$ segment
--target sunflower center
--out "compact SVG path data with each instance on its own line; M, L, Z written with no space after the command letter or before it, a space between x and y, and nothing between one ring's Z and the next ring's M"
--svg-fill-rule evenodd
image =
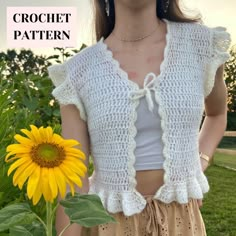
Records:
M65 158L65 153L64 149L56 144L44 143L34 146L31 150L31 156L32 160L40 166L42 167L46 167L50 168L58 166L62 163Z

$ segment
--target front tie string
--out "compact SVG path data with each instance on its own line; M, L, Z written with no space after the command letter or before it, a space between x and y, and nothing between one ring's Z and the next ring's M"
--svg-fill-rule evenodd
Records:
M165 230L167 226L167 221L166 217L167 213L164 212L162 208L162 207L159 206L159 203L153 200L151 195L151 197L147 197L146 202L147 200L147 208L146 206L148 216L148 220L146 226L146 231L148 234L157 233L158 233L159 236L160 231Z
M151 111L153 111L154 105L151 94L151 90L155 91L154 92L156 101L157 101L155 90L155 89L152 85L154 84L156 77L157 76L153 73L148 73L150 74L147 74L144 80L143 88L136 91L132 91L130 95L132 100L138 99L146 95L146 100L148 105L148 109ZM153 79L149 81L148 81L150 77L153 77Z

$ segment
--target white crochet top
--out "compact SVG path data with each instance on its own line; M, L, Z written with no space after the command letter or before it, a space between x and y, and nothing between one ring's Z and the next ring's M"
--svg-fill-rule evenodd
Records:
M90 188L89 193L95 193L99 195L105 208L112 213L123 211L126 217L140 212L145 208L146 200L136 189L136 184L134 164L135 160L134 151L136 146L135 139L137 131L134 124L137 118L136 110L141 96L146 96L149 101L149 110L153 109L153 101L149 91L154 90L156 101L159 105L159 114L161 118L162 138L164 144L163 153L165 160L163 164L164 172L164 183L157 191L153 197L167 203L174 201L184 204L191 198L203 199L203 194L209 191L209 186L207 178L202 170L199 155L199 145L198 141L200 124L204 108L204 100L212 90L217 68L229 58L228 49L231 41L230 36L225 27L216 27L212 28L198 23L184 23L174 22L164 19L167 24L168 32L166 36L167 42L164 53L164 59L160 68L161 74L157 76L151 72L146 75L143 88L139 88L138 84L128 78L128 74L122 69L105 43L103 37L96 43L84 49L62 64L48 67L49 76L56 87L53 91L55 98L62 104L75 104L79 110L82 119L87 122L91 143L91 154L94 160L95 169L90 179Z

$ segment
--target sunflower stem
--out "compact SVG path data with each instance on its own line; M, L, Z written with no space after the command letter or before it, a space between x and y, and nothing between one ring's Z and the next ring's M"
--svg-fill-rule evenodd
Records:
M51 203L47 201L46 204L46 211L47 209L46 215L47 213L46 218L46 219L47 233L46 231L47 235L48 236L52 236L52 205Z
M59 201L53 209L52 208L51 219L53 225L55 218L56 214L55 214L58 207L60 204L59 203Z
M60 204L59 201L54 208L53 208L51 216L52 218L52 222L54 220L55 214L55 213L57 209Z

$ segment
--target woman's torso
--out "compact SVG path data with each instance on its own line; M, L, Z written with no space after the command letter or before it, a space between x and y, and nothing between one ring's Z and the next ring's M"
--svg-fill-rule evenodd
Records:
M119 62L121 69L127 72L129 79L138 84L139 88L143 88L143 84L145 76L150 72L152 72L157 75L161 74L160 73L160 66L164 58L164 51L166 44L166 26L162 23L160 32L152 36L152 43L143 43L139 50L135 49L121 50L123 49L117 49L116 44L117 42L113 40L113 36L110 36L106 39L104 41L108 46L113 53L113 58ZM155 194L158 189L163 183L163 177L164 173L163 169L156 169L152 170L140 170L136 171L136 178L137 184L136 188L142 195L146 195Z

